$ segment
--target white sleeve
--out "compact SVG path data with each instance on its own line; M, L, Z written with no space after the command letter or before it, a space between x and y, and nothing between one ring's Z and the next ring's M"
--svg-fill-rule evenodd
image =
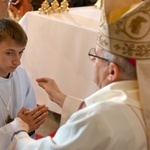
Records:
M11 124L8 124L0 128L0 150L6 150L11 141L11 138L14 132L13 128L12 128Z
M64 104L62 108L61 121L61 125L65 124L69 117L76 111L77 111L80 105L83 100L81 99L76 98L68 95L65 100Z
M50 138L48 135L48 137L37 140L35 140L31 138L30 138L28 134L24 132L21 132L15 136L14 137L14 138L11 144L10 144L8 149L6 150L27 150L31 149L36 150L45 150L50 148L50 144L55 145L52 142L51 136Z
M107 145L108 144L108 140L107 132L109 135L110 131L111 130L108 130L109 123L106 124L104 119L106 117L102 117L99 121L99 119L95 119L94 113L90 113L90 117L84 109L81 110L73 114L69 119L66 124L61 126L58 130L54 138L52 138L48 136L38 140L34 140L29 137L26 132L20 132L19 134L15 135L13 140L11 144L10 145L8 150L59 150L77 150L77 149L81 150L85 149L88 150L97 149L100 145L101 144ZM97 128L97 124L101 123L101 128ZM94 140L90 140L92 136ZM106 138L106 142L102 142L105 140ZM99 133L100 134L95 134L95 133ZM93 112L92 109L91 112Z

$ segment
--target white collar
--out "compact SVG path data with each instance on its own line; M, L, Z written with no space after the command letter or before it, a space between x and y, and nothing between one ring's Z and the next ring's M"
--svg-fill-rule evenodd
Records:
M141 108L140 100L139 95L138 82L135 80L129 80L127 81L121 81L112 83L99 90L87 98L86 97L85 102L87 106L92 104L95 103L103 101L111 101L119 103L123 103L131 105L136 107Z

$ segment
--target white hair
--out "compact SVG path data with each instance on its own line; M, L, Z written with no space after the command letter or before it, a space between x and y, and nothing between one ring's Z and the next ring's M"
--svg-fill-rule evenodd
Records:
M113 54L108 51L104 50L101 50L103 57L109 60L111 61L109 62L114 62L120 69L121 71L120 78L124 80L132 80L137 79L136 71L136 67L135 67L126 60L128 59L125 59L125 58L118 55Z

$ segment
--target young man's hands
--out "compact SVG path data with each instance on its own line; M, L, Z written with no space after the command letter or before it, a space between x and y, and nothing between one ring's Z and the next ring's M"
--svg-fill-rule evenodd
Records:
M38 105L40 106L36 106L38 107L32 110L30 110L28 109L23 107L19 112L18 111L17 117L21 118L24 122L28 124L29 128L29 129L28 133L33 131L39 128L41 124L43 124L45 121L48 114L48 107L47 107L44 105Z

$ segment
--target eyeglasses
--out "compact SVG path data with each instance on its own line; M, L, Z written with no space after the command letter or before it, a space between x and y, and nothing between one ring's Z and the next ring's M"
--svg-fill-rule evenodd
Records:
M116 64L120 69L124 70L124 68L119 65L115 62L105 58L98 56L97 56L96 52L96 48L91 48L88 54L88 55L91 61L92 60L94 59L92 58L97 58L108 62L112 62Z
M91 61L93 58L103 59L101 60L109 61L109 62L111 61L107 59L99 56L97 56L96 51L96 49L95 48L91 48L88 54L88 55Z

